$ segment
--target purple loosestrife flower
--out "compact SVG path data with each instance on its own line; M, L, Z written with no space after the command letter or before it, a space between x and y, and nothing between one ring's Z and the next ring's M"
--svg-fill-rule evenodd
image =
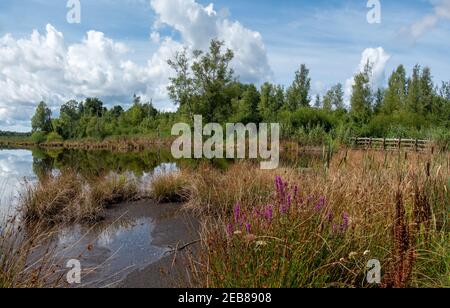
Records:
M241 207L240 203L237 203L234 209L234 217L235 223L239 223L241 215Z
M294 202L297 203L298 203L299 190L297 185L296 187L295 185L294 190Z
M346 231L349 225L349 217L348 213L344 213L343 218L344 222L341 226L341 230L342 232Z
M265 213L266 219L267 219L269 223L271 223L273 219L273 207L274 206L271 205L267 206Z
M252 224L248 223L246 225L246 230L249 235L251 232L251 225Z
M316 206L316 210L318 210L318 211L322 209L325 205L326 201L325 203L325 198L323 197L322 196L319 200L319 201Z

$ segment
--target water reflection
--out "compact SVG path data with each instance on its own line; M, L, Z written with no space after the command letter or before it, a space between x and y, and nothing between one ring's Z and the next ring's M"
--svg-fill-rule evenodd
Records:
M154 173L169 172L176 171L180 162L175 161L172 157L169 150L159 149L153 151L149 150L139 152L119 153L104 151L66 150L63 149L46 151L42 149L24 150L0 150L0 223L9 214L13 214L17 206L20 195L23 191L26 182L32 183L40 179L50 172L54 173L66 168L74 169L84 176L92 176L103 175L111 173L131 173L141 180L145 183L151 179Z
M4 219L6 214L11 213L18 202L19 195L25 179L32 181L36 178L33 169L33 157L31 151L21 150L0 150L0 222Z

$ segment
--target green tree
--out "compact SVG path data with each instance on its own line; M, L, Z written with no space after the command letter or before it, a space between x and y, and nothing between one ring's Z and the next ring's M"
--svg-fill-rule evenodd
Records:
M382 106L379 106L383 113L387 114L391 114L396 111L404 110L408 93L407 88L407 83L408 85L405 68L401 64L392 74L389 79L388 83L388 87L385 94L385 98Z
M175 105L179 107L179 111L188 115L192 120L195 112L193 97L195 92L193 77L192 79L191 74L192 76L189 60L186 49L181 52L177 52L174 58L168 61L169 66L175 71L177 77L169 78L170 84L167 89L170 98L174 103Z
M358 74L354 78L354 84L352 88L353 90L351 98L351 116L354 122L360 124L364 124L368 122L370 118L371 113L372 97L372 92L370 82L371 71L372 69L369 62L365 67L364 71Z
M81 109L82 109L82 113L84 116L97 117L101 117L105 111L105 109L103 106L103 102L97 98L87 98L84 103Z
M384 106L386 92L384 89L380 88L378 88L375 94L374 112L375 114L379 114L382 110Z
M431 71L429 67L425 67L422 71L420 82L420 88L422 107L422 111L426 114L431 114L434 110L433 101L434 103L435 91L434 86L432 78Z
M41 101L39 104L33 117L32 118L31 122L32 126L32 131L35 132L42 132L47 134L53 130L52 123L52 119L51 117L52 113L45 102Z
M233 106L234 114L232 118L232 122L237 122L246 124L249 123L254 123L259 122L258 105L260 101L260 94L257 89L255 85L248 85L246 90L244 91L241 99L233 99Z
M412 113L421 114L423 110L421 100L422 95L421 90L421 67L417 64L413 69L413 74L408 83L408 93L407 110Z
M295 74L295 79L291 86L287 89L287 105L288 109L292 111L296 110L301 107L310 107L311 100L310 98L311 80L309 77L309 70L304 63L302 64L299 70Z
M260 100L258 105L258 109L260 117L264 122L270 122L274 121L278 112L284 104L285 98L284 90L282 86L276 86L270 83L266 83L261 87L260 96Z
M228 100L225 94L226 89L233 81L233 77L234 71L229 67L231 62L234 57L234 53L229 48L225 52L221 52L225 42L214 40L211 43L208 54L198 50L194 52L195 61L192 66L193 76L196 98L200 104L199 110L207 122L222 122L227 120L231 110L231 101Z
M332 87L326 94L323 99L322 106L323 110L331 111L334 107L336 110L340 110L344 109L344 94L343 87L341 83L338 83L338 84Z
M231 99L227 95L227 90L234 85L233 70L229 67L234 55L230 49L223 51L224 42L212 39L209 49L207 53L197 50L193 54L193 64L189 66L190 62L185 51L176 55L174 59L169 61L169 65L173 68L176 73L176 77L170 79L170 84L168 88L169 95L173 102L180 107L180 112L186 114L192 119L194 114L201 114L209 122L221 122L226 121L232 110Z

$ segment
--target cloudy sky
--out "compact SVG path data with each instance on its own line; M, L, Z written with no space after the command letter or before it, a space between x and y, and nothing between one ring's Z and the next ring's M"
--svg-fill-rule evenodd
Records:
M400 63L410 69L417 63L431 67L435 81L450 80L450 0L423 0L395 1L381 0L381 24L370 24L367 20L367 0L209 0L81 0L81 24L67 23L67 0L0 0L0 130L13 130L26 131L30 129L29 120L39 100L46 100L57 115L60 104L71 98L82 99L87 96L99 96L108 104L129 103L134 92L152 100L162 110L173 110L165 89L171 72L167 65L167 59L183 46L195 49L205 49L212 38L219 38L235 51L233 66L242 81L260 83L267 81L287 85L291 82L294 72L302 62L311 69L314 94L321 94L329 87L338 82L345 84L347 89L351 87L353 75L369 60L374 66L373 86L383 86L389 73Z

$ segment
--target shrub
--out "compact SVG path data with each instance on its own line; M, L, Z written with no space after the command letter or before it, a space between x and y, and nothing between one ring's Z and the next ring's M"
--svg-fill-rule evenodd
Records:
M52 132L48 134L47 137L46 141L49 142L62 142L64 139L59 134L55 132Z
M45 133L40 131L36 131L38 132L34 132L31 137L32 142L39 144L45 142L47 139L47 137Z

